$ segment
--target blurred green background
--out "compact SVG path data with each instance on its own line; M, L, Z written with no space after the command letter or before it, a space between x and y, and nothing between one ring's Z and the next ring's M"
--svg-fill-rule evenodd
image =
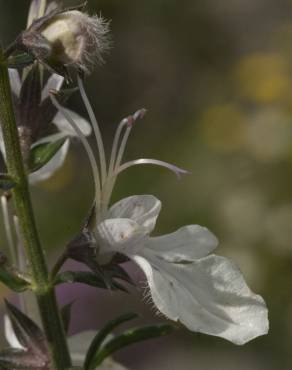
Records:
M191 171L191 175L184 177L179 181L171 174L158 168L140 167L131 169L120 176L114 195L114 200L133 194L151 193L163 201L163 208L155 234L170 232L185 224L197 223L209 227L220 239L218 253L230 257L239 265L252 289L264 297L269 307L271 328L269 335L257 339L243 347L237 347L220 339L183 331L170 338L139 345L119 354L117 358L134 370L242 370L287 370L292 368L292 67L292 0L184 0L139 0L91 0L89 4L90 11L100 13L111 22L113 47L104 64L85 83L109 149L114 131L119 120L141 107L148 107L148 114L135 128L127 149L127 160L142 157L157 158L171 162ZM65 244L78 230L91 204L93 193L93 186L88 161L77 140L72 146L64 167L49 180L33 189L34 203L42 239L52 262ZM69 287L60 291L60 300L76 299L72 332L84 328L98 328L105 318L111 318L121 311L143 310L147 322L152 322L156 314L151 307L141 303L142 293L135 290L132 295L110 294L91 289ZM0 0L0 32L2 43L7 45L25 25L29 0ZM86 113L77 95L68 104L82 114ZM137 278L143 280L136 268L130 267ZM2 249L6 243L2 232ZM8 292L1 288L1 296Z

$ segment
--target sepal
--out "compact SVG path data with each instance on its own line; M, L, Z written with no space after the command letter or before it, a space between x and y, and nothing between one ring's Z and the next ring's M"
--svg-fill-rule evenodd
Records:
M9 68L23 68L32 64L34 60L33 56L27 53L20 53L13 56L9 57L7 62Z
M27 316L23 313L15 306L5 300L6 308L9 318L11 322L14 333L17 339L22 346L29 351L45 359L47 355L47 347L44 335L39 327Z
M57 285L65 283L79 283L84 284L89 286L103 289L107 289L109 288L101 277L91 272L87 271L67 271L57 275L54 281L54 284ZM121 291L127 293L127 289L120 283L118 281L112 280L111 282L110 289L114 291Z
M17 349L9 349L0 351L0 370L34 370L47 369L47 363L42 359L37 357L33 354L25 350Z
M129 284L134 285L134 283L126 271L113 259L108 263L104 265L99 264L97 258L97 248L93 246L96 243L91 234L85 227L82 232L69 243L65 252L67 257L84 264L96 275L98 280L101 282L102 286L104 286L108 289L117 289L125 291L125 288L115 281L117 279L125 282Z
M24 314L17 308L5 300L8 317L6 317L8 325L4 327L7 340L10 344L13 344L15 348L11 348L1 351L0 352L0 365L7 369L27 370L31 369L35 370L48 369L49 359L48 351L44 335L41 330L29 317Z
M12 290L19 293L28 290L30 287L30 281L28 277L24 277L24 275L18 271L15 267L10 264L7 259L4 255L0 253L0 282L2 283Z

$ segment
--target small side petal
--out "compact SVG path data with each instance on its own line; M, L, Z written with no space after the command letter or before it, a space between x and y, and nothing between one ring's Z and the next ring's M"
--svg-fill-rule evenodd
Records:
M49 77L42 91L41 99L42 101L49 97L50 91L50 90L54 90L58 91L60 90L62 86L65 78L57 74L53 74L53 75Z
M189 264L179 264L169 263L157 258L143 248L143 255L137 256L133 258L142 269L146 275L153 301L159 310L166 316L175 321L179 321L190 330L224 338L236 344L240 345L268 332L268 323L267 310L264 300L249 289L239 269L226 258L214 255L203 258Z
M69 136L77 136L76 132L68 122L66 118L59 111L53 120L53 123L56 125L59 130ZM79 128L83 134L83 135L88 136L90 135L92 130L91 127L90 123L85 119L76 113L68 109L64 108L63 108L70 116Z
M161 209L161 202L155 197L151 195L137 195L135 196L127 197L116 203L111 207L109 213L108 218L127 218L132 220L147 229L149 234L154 228L156 221Z
M69 139L67 139L59 150L51 160L41 168L38 170L34 172L29 175L29 180L30 184L34 184L38 182L43 181L47 179L53 175L63 164L67 155L69 147Z
M8 70L9 74L9 77L11 89L13 93L14 93L16 97L19 97L20 93L21 86L21 82L18 70L16 69L9 68Z
M151 249L155 255L167 261L176 263L183 262L192 261L206 256L216 248L218 244L218 240L207 228L196 225L189 225L181 228L175 232L165 235L157 237L153 237L148 240L145 248Z
M136 253L142 246L145 240L148 236L147 230L143 228L137 223L131 219L116 218L112 219L107 219L98 225L96 235L98 244L100 247L99 253L103 255L108 253L117 252L128 255L132 255Z
M12 348L19 349L25 349L21 344L17 338L13 329L11 321L8 315L4 315L4 334L6 339L8 343Z
M2 129L1 124L1 120L0 123L0 149L1 153L3 156L4 160L6 160L6 155L4 142Z

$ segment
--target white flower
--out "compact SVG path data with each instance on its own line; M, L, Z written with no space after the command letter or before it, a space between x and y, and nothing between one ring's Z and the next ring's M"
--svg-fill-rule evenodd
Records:
M218 243L216 237L206 228L196 225L185 226L173 233L157 237L150 237L161 207L160 201L151 195L141 195L126 198L113 205L109 210L105 220L98 224L95 231L96 242L100 248L99 253L102 260L104 254L119 252L124 254L137 263L144 272L146 276L152 299L159 311L172 320L179 321L191 330L221 337L229 340L236 344L243 344L256 337L268 333L267 309L265 303L261 297L251 292L238 268L226 258L212 254Z
M66 139L61 147L51 160L42 167L29 175L29 182L32 184L45 180L52 176L63 164L67 155L71 138L76 137L76 133L59 112L54 115L52 121L57 131L57 132L44 137L39 137L36 141L31 144L30 149L42 143L49 143L63 138ZM64 78L54 73L48 80L41 92L41 104L48 100L50 90L53 89L59 91L63 85ZM10 82L13 95L17 105L20 98L22 85L18 71L14 69L9 69ZM90 135L91 131L91 127L87 120L83 118L76 113L66 109L74 118L83 134L86 136ZM1 128L0 130L0 150L5 158L5 151ZM21 126L22 116L18 117L18 126Z
M236 344L243 344L252 339L268 332L268 323L267 310L264 300L249 289L239 269L226 258L212 254L218 243L216 237L206 228L196 225L186 226L171 234L158 237L151 237L161 206L160 201L151 195L133 196L122 200L109 208L110 197L118 174L129 167L141 164L156 164L170 169L178 175L186 172L173 165L153 159L139 159L122 164L122 159L127 141L134 122L146 112L141 110L121 122L116 131L110 159L107 164L100 129L85 93L81 79L79 78L79 87L93 125L99 154L99 167L91 147L80 131L76 122L60 105L54 96L53 102L79 135L88 154L93 172L96 193L95 200L95 215L89 223L88 228L95 238L99 264L107 264L117 252L127 256L139 265L146 276L152 300L159 311L172 320L180 322L191 330L225 338Z
M69 337L68 342L70 352L72 361L74 366L81 366L84 362L87 351L90 345L96 334L96 332L92 331L86 331ZM18 340L15 334L9 317L6 314L4 317L4 331L5 337L8 343L12 348L17 349L25 349ZM127 370L126 368L112 360L111 358L106 358L102 363L96 370Z

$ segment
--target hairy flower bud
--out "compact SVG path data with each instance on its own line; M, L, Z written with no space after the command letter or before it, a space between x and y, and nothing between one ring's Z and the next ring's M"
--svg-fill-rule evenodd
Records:
M78 10L69 10L62 12L53 12L35 21L28 30L24 31L22 38L22 42L25 48L39 60L53 69L56 70L61 67L66 67L70 66L81 69L85 72L89 72L94 63L103 63L103 55L109 48L109 42L108 37L109 29L108 22L101 17L97 16L91 16Z
M50 59L54 62L58 62L65 65L71 65L82 68L86 71L95 61L102 62L103 60L102 54L108 47L108 40L107 36L108 32L108 24L101 18L96 16L91 17L86 14L76 10L74 10L58 14L49 21L40 31L42 35L47 39L51 47Z

